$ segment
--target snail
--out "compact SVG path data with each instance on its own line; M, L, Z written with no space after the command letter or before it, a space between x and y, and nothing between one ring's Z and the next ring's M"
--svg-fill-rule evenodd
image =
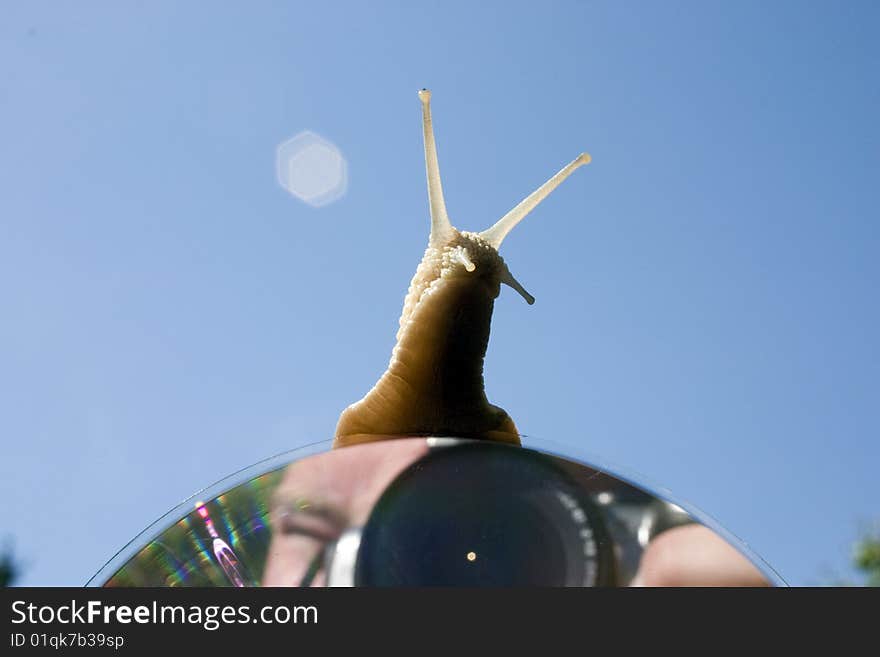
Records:
M535 300L515 279L498 251L507 234L577 168L590 162L590 155L582 153L485 231L477 233L457 230L450 222L445 207L431 117L430 90L419 90L431 224L428 246L412 280L406 296L389 365L372 389L359 401L347 407L340 416L335 433L334 448L402 436L452 436L520 444L517 426L504 410L489 403L484 390L483 367L494 304L502 283L514 289L531 305Z

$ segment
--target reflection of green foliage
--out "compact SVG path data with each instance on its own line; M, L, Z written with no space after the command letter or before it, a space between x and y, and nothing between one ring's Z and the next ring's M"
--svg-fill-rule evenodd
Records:
M866 579L865 585L876 587L880 586L880 530L876 530L870 533L866 533L856 544L854 550L854 565L860 572L864 574Z
M880 520L872 525L864 524L859 532L860 537L852 545L850 569L862 576L847 577L842 576L834 570L826 569L826 573L822 578L821 585L841 587L866 586L871 587L880 587Z
M19 573L18 565L14 559L11 549L7 547L0 556L0 587L6 587L11 585L17 577Z

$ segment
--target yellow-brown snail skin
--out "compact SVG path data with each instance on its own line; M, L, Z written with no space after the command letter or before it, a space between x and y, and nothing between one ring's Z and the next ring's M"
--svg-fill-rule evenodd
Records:
M591 161L588 154L580 155L493 225L480 233L460 231L450 223L444 202L432 126L429 90L420 90L431 223L431 230L427 249L410 284L399 323L397 339L388 368L366 396L343 411L336 427L334 447L398 437L432 435L483 439L519 444L519 434L513 421L504 410L489 403L484 390L483 363L489 337L493 307L502 283L514 288L530 305L534 300L513 277L498 250L507 233L578 167Z

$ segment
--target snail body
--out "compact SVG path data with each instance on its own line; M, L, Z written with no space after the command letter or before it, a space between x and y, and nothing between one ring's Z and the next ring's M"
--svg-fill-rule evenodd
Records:
M335 433L334 447L404 436L446 435L519 444L519 434L511 417L502 409L489 403L484 390L483 363L488 343L494 302L503 283L513 288L531 305L535 300L515 279L497 250L508 232L578 167L591 161L588 154L580 155L488 229L479 233L457 230L449 221L443 197L430 111L430 91L419 91L422 109L425 156L432 228L428 246L411 282L403 306L397 338L387 370L365 397L342 411Z

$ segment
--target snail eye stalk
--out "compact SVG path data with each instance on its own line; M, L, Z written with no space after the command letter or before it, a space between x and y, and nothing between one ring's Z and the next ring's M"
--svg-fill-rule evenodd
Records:
M507 234L569 176L578 168L590 162L592 157L586 153L582 153L542 185L496 222L493 226L479 234L482 238L497 250L501 245Z
M444 199L434 136L430 105L431 91L422 88L419 92L419 98L422 104L422 118L427 181L431 220L431 230L429 242L430 246L437 246L447 243L456 231L449 220Z

